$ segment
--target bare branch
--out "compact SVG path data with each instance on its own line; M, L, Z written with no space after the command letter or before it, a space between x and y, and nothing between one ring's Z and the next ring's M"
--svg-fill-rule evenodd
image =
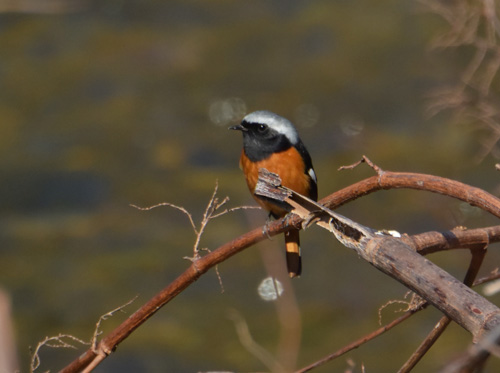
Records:
M484 190L464 184L460 182L436 176L423 174L385 171L377 175L346 187L327 197L320 201L321 204L331 209L336 208L355 199L379 190L398 189L403 188L427 191L448 196L468 203L492 214L500 218L500 200Z
M180 211L184 213L188 218L193 229L196 235L198 233L196 228L196 224L195 224L192 216L184 207L178 206L174 204L166 202L164 202L152 206L146 207L140 207L133 204L130 204L130 206L140 210L147 211L151 210L155 208L166 206L171 207Z
M301 228L303 223L312 221L310 215L305 219L294 214L267 224L265 234L261 226L217 248L194 262L179 276L114 330L99 342L103 351L111 351L156 312L211 268L243 250L271 236L293 229ZM396 188L408 188L429 191L446 195L469 203L500 217L500 201L495 197L479 189L458 182L429 175L406 173L396 173L385 171L381 174L361 181L332 194L319 202L325 207L333 208L378 190ZM441 232L433 232L409 237L404 235L402 240L413 249L395 247L394 259L398 257L398 250L414 259L413 253L421 262L422 257L411 250L419 250L423 252L431 252L439 250L448 250L459 247L470 247L475 244L484 243L486 237L489 243L500 241L500 226L474 230ZM96 357L94 350L90 349L65 368L61 372L75 372L90 364ZM395 240L381 236L381 246L370 247L370 252L377 256L377 251L382 249L387 240ZM478 332L481 328L480 323L471 321L472 325L467 322L467 327ZM475 314L478 322L482 316L486 326L491 319L487 317L489 313ZM476 309L486 313L486 308L482 307L484 298L479 297L482 305ZM407 273L415 273L414 269L406 269ZM329 221L326 221L327 229L330 229ZM473 292L467 288L467 292ZM430 283L435 280L429 279ZM429 245L429 249L424 245Z
M500 272L498 268L497 268L488 275L479 279L474 282L474 286L477 286L482 284L500 279Z
M452 320L447 316L443 316L438 322L433 329L399 371L401 373L410 372L444 332ZM463 283L467 286L472 286L486 254L486 243L478 250L471 250L472 258Z
M390 330L401 323L406 320L413 315L417 311L410 311L401 316L388 324L381 327L374 331L368 335L361 338L347 345L333 353L303 368L299 369L296 373L302 373L307 372L341 356L352 350L353 350L365 343L372 340Z
M498 353L498 347L500 343L500 326L497 326L495 329L485 335L478 343L472 344L469 347L462 355L448 363L444 368L439 371L442 373L456 373L458 372L463 373L475 371L480 371L482 367L491 353Z
M211 219L217 218L226 214L229 213L240 210L253 209L261 210L261 207L259 206L239 206L235 207L227 209L224 210L219 213L215 214L212 215Z
M371 228L364 227L287 188L278 186L277 201L282 201L284 191L290 196L283 200L293 207L292 211L305 221L310 221L313 216L317 225L331 231L342 244L355 250L357 254L380 270L403 284L414 291L471 333L475 338L479 338L483 333L494 328L500 321L500 309L476 293L443 270L414 251L401 240L386 236L378 236ZM279 182L271 182L270 189ZM271 174L267 173L266 178L270 178ZM256 191L260 189L257 185ZM275 175L278 181L279 176Z
M338 171L347 170L351 170L355 168L361 164L361 163L365 163L373 169L379 175L383 173L383 170L378 166L371 161L367 156L363 155L361 159L353 164L345 166L338 167Z

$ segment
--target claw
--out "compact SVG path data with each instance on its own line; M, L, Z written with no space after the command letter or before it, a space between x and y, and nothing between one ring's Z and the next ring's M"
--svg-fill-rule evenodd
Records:
M317 221L320 220L317 213L311 213L302 223L302 229L306 229Z
M267 218L265 225L263 226L262 233L270 240L272 240L272 238L269 233L269 229L268 227L272 220L272 218L271 213L270 213Z

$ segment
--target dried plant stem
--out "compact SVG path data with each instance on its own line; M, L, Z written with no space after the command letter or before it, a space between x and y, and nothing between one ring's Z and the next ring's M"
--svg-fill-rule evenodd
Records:
M498 158L499 152L498 146L500 127L500 112L498 108L498 79L500 67L500 20L497 13L498 3L492 0L467 1L469 0L443 1L419 0L430 12L439 15L448 23L449 29L434 41L434 47L459 48L473 52L472 56L454 84L437 89L431 94L432 101L428 106L429 114L434 115L449 108L460 122L473 120L473 130L486 130L487 135L483 141L483 146L476 157L479 162L491 153Z
M82 340L71 335L65 334L60 334L56 336L47 337L39 343L33 352L32 357L30 368L30 371L33 372L38 369L40 365L40 361L39 352L42 347L61 348L67 348L76 349L76 346L71 343L65 340L68 340L84 345L90 344Z

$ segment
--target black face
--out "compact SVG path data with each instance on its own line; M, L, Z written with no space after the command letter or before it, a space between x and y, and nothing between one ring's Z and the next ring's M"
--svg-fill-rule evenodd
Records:
M272 153L279 152L286 150L292 146L287 137L271 128L267 125L262 123L252 123L244 121L240 125L233 129L240 129L243 134L243 145L245 153L250 160L254 162L268 158Z

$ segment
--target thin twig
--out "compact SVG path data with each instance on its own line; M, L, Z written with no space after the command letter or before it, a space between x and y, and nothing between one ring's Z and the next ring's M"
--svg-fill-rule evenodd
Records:
M491 92L498 87L498 73L500 69L500 20L497 13L497 3L493 0L468 1L464 0L446 2L442 1L420 0L430 12L439 15L450 25L448 31L441 35L433 42L434 46L449 48L466 47L473 50L472 56L455 83L448 87L438 89L432 95L432 101L428 106L428 113L434 115L445 109L451 109L460 123L463 123L464 118L473 118L476 131L485 128L492 134L498 133L500 129L500 114L485 115L497 107L497 92ZM477 161L481 161L489 154L495 154L497 150L498 136L494 142L492 137L488 136L487 146L482 149L476 157Z
M220 204L217 197L216 198L218 187L218 182L216 182L213 193L208 203L201 222L200 223L200 227L197 232L195 229L196 237L197 235L193 249L193 260L199 259L199 253L200 251L199 246L201 239L202 234L203 236L204 231L210 220L212 215L216 210L222 206L228 201L228 197L224 198Z
M136 205L132 204L129 205L139 210L147 211L151 210L155 208L167 206L179 210L185 214L188 218L192 227L196 234L197 234L196 224L195 224L192 216L184 207L178 206L174 204L166 202L165 202L146 207L140 207Z
M404 321L413 315L416 311L410 311L401 316L389 323L377 329L371 333L347 345L333 353L328 355L321 359L311 364L296 371L296 373L302 373L307 372L341 356L350 351L357 348L381 335L390 330Z
M482 277L475 281L473 286L476 286L481 285L485 283L500 279L500 272L498 268L494 269L489 275Z
M338 168L338 171L347 170L351 170L355 168L361 164L361 163L365 163L373 169L379 175L383 173L383 170L377 165L370 160L367 156L363 155L361 159L353 164L349 165L342 166Z
M411 296L410 300L395 300L390 300L381 306L378 311L378 317L379 325L382 325L382 311L391 305L396 304L401 304L407 306L394 312L404 312L417 311L422 309L427 306L427 302L420 297L412 291L408 291L404 296L405 299L409 296Z
M91 345L95 352L97 353L97 342L98 336L102 334L100 330L101 323L114 315L117 311L123 312L124 308L133 303L138 297L139 296L136 296L124 304L110 311L103 315L101 315L96 325L93 336L91 341Z
M45 347L58 348L66 348L77 349L77 347L63 339L68 339L76 342L83 345L89 345L89 343L82 340L78 338L68 334L60 334L56 336L45 337L45 339L38 343L37 346L33 352L30 367L30 371L33 372L39 368L41 361L39 355L40 349L45 346Z
M240 210L253 209L261 210L262 208L259 206L249 206L243 205L245 206L239 206L223 210L220 213L214 214L211 216L212 219L217 218L228 213L229 213Z

